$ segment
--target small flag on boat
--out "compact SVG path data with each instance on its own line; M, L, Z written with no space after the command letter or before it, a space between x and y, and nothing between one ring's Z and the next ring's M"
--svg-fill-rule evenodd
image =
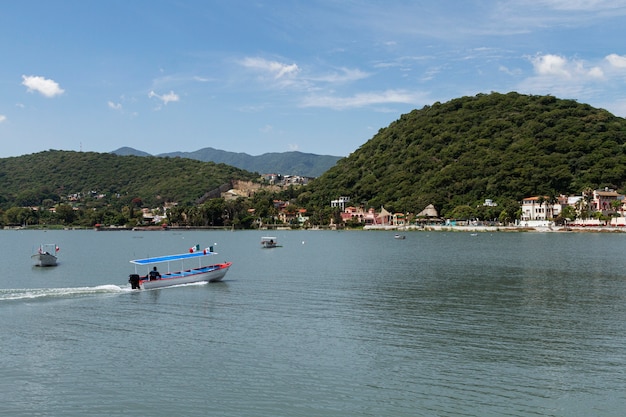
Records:
M200 249L200 245L198 243L197 245L189 249L189 252L192 253L198 251Z
M58 246L55 246L55 250L57 253L60 249Z

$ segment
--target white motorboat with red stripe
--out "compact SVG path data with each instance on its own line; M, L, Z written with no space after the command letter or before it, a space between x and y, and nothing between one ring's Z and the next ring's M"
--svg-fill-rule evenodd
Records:
M132 289L151 289L198 282L216 282L221 281L232 264L232 262L226 262L207 265L203 265L203 260L210 256L217 255L210 247L203 250L190 249L189 253L161 256L134 260L129 261L135 265L135 273L130 275L129 279ZM139 274L138 267L152 267L157 264L165 265L167 272L160 272L157 276L147 273L143 276ZM196 264L192 267L188 267L190 263Z

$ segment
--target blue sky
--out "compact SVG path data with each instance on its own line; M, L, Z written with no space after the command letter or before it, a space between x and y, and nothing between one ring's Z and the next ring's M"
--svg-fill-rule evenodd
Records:
M346 157L403 114L436 102L479 93L516 91L525 94L548 94L603 108L623 118L626 114L626 0L446 0L436 1L406 0L196 0L25 0L0 3L0 157L18 156L50 149L105 152L128 146L154 154L178 151L193 151L206 147L258 155L268 152L297 151Z

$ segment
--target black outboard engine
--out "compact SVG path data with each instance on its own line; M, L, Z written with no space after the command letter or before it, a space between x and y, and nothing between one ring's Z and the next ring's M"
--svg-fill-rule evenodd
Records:
M140 276L137 274L130 274L129 276L129 280L128 280L131 285L131 288L134 289L140 289Z

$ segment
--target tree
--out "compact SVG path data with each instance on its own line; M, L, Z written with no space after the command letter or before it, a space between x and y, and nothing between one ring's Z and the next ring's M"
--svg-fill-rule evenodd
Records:
M224 221L223 217L226 206L224 198L214 198L216 199L211 199L206 202L201 206L202 216L205 220L203 225L216 226L220 226L224 225Z
M448 217L452 219L464 220L468 220L474 218L476 218L476 214L475 209L468 205L462 205L454 208Z
M512 221L512 219L511 217L506 210L502 210L499 215L498 220L501 224L506 225Z
M69 225L73 223L76 218L76 214L72 206L68 204L59 204L56 208L55 212L57 216L63 224Z
M34 214L32 209L28 208L20 207L11 207L5 211L4 216L8 225L23 225L30 224L34 223L28 221L35 218Z
M561 225L566 224L576 218L576 209L571 206L567 205L565 206L564 206L559 214L555 220L556 225Z
M616 213L619 212L620 216L623 217L622 212L623 200L616 200L618 199L611 201L611 206L612 208Z

